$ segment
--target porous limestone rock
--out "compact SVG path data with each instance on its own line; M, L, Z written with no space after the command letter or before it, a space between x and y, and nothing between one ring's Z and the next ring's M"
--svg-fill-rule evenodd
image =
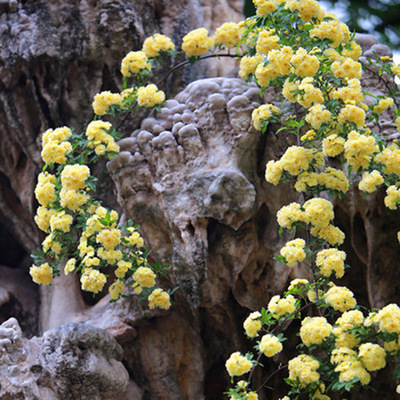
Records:
M16 318L12 318L0 325L0 399L7 399L52 400L56 399L71 400L106 400L110 399L125 400L127 395L128 374L122 363L122 349L111 335L100 329L87 324L70 323L49 331L39 338L35 337L30 340L24 338Z

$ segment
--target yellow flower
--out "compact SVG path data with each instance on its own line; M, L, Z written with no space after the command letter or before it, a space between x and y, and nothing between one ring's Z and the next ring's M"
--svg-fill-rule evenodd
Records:
M359 348L359 359L362 363L366 370L371 371L376 371L385 367L386 365L386 354L385 349L377 344L367 343L362 343Z
M103 245L106 250L114 250L115 247L120 244L121 234L120 230L118 229L103 229L97 234L96 239L97 242Z
M354 170L363 169L367 168L371 160L373 153L377 151L377 145L374 136L367 136L359 134L355 131L351 131L349 134L344 146L344 151L345 157L348 162L353 168Z
M248 372L249 372L252 367L252 364L250 360L249 360L244 356L239 353L241 352L236 352L231 354L230 358L226 361L225 365L229 375L232 377L235 376L240 376Z
M75 270L76 260L75 258L72 258L68 260L65 266L64 271L65 275L67 275Z
M143 87L139 87L137 94L137 102L139 106L144 107L153 107L157 105L162 103L165 99L165 95L163 91L159 90L156 85L152 84Z
M283 172L283 170L280 163L276 161L271 160L267 163L266 168L265 177L266 181L276 186L279 182Z
M293 73L300 77L313 76L315 75L319 68L319 61L317 57L313 55L308 54L304 48L299 48L291 59L292 69Z
M286 314L290 314L294 312L296 307L296 300L292 295L288 295L288 296L284 298L280 298L280 295L276 295L271 298L271 299L268 304L268 309L272 314L274 318L278 319L282 316Z
M215 45L223 45L227 47L227 48L231 48L236 47L240 40L239 29L239 25L235 23L231 22L225 23L217 29L213 39Z
M79 191L72 190L68 190L63 188L60 192L60 203L62 207L67 208L68 208L73 211L77 211L80 207L88 201L89 197L86 193Z
M321 228L327 227L334 217L333 206L331 202L325 199L321 198L314 198L305 202L303 206L304 209L309 221L314 227Z
M210 36L209 38L207 29L203 28L199 28L192 31L183 37L182 42L182 49L186 54L188 56L198 56L206 53L213 47L214 43L213 39Z
M304 387L314 382L318 382L320 375L317 371L320 365L318 361L309 355L301 354L300 356L296 357L289 361L288 365L289 373L289 379L294 381L298 380L300 385Z
M49 232L50 224L50 220L51 216L55 215L56 211L53 209L49 209L45 207L41 206L37 209L36 217L35 215L34 219L38 227L43 231L48 233Z
M254 74L256 69L258 65L263 59L264 58L260 55L255 55L257 56L245 56L241 58L240 62L239 75L243 80L247 80L250 74Z
M328 157L334 157L340 154L344 149L345 139L341 137L336 134L332 134L323 140L323 154Z
M51 231L59 230L66 233L70 231L70 227L73 221L73 217L70 215L65 213L65 211L60 211L50 217L50 223Z
M279 76L279 71L276 70L272 64L268 64L261 62L257 65L257 66L255 70L255 76L258 84L262 87L268 87L271 79L276 77Z
M155 280L156 276L155 274L150 268L146 267L139 267L135 272L133 275L133 279L142 287L153 287L155 284Z
M291 69L291 64L290 66L291 59L293 55L293 51L291 47L287 46L283 46L278 49L273 49L269 51L268 56L268 60L279 73L281 75L286 75L290 73Z
M272 13L276 10L278 6L276 1L272 0L253 0L253 2L256 8L256 15L259 16L264 16L268 14Z
M295 267L296 263L305 260L306 254L304 250L305 242L303 239L294 239L294 240L287 242L285 246L280 250L280 254L285 258L286 262L289 267Z
M316 264L319 268L321 274L329 278L334 271L337 278L341 278L344 274L344 261L346 258L346 253L335 248L325 249L318 252L316 259Z
M243 324L244 330L245 328L246 335L250 337L254 337L258 335L258 331L261 329L262 325L260 321L257 319L261 317L261 313L259 312L252 312L246 319Z
M150 309L153 309L157 307L165 310L169 309L171 305L170 301L170 297L169 294L161 289L158 288L153 290L151 294L148 296L149 306Z
M41 206L46 207L50 203L54 202L57 199L54 184L56 180L56 176L46 173L40 173L38 177L38 183L35 189L35 196Z
M44 133L42 137L42 147L44 147L48 144L50 143L54 143L59 144L66 141L71 137L72 133L69 127L62 127L60 128L56 128L55 130L51 129L49 129L45 132Z
M260 54L268 55L269 52L274 49L278 49L279 47L278 40L279 42L279 36L275 35L273 35L271 31L270 31L266 29L260 32L258 36L256 47L256 51L259 55Z
M316 344L320 344L324 341L329 337L331 333L333 328L327 321L324 317L305 317L302 322L302 325L300 329L300 336L303 343L308 347Z
M296 286L301 285L306 285L310 282L306 279L301 279L297 278L293 280L292 280L288 288L289 291L295 288Z
M67 142L58 143L54 142L50 142L43 147L41 154L43 161L47 164L54 164L52 163L65 164L66 162L66 155L72 151L72 147L71 143Z
M120 296L123 291L125 286L124 283L118 280L116 280L109 288L109 292L111 296L112 299L117 300Z
M82 290L91 292L96 293L100 292L103 288L106 282L106 276L98 270L90 268L85 268L84 272L80 279Z
M53 271L51 267L50 267L48 263L44 263L39 267L34 265L30 267L30 274L34 282L38 284L49 285L53 280Z
M347 287L332 286L326 293L324 297L325 302L330 306L336 310L343 312L352 309L356 306L356 301L353 294Z
M400 307L396 304L389 304L380 310L377 315L376 319L379 323L379 330L383 332L394 333L400 334Z
M66 165L63 169L61 173L61 179L62 185L64 189L73 190L77 190L85 188L85 180L90 176L90 172L89 168L85 165L76 164L74 165Z
M122 98L121 94L117 93L112 93L109 91L104 91L95 95L94 100L92 104L93 109L96 115L102 115L106 114L109 108L113 105L120 105L122 102Z
M281 343L277 337L271 334L267 334L262 337L259 346L260 351L266 356L268 357L272 357L282 351L283 347Z
M133 74L137 74L144 70L151 70L151 66L146 55L143 51L135 51L137 52L130 51L123 59L121 65L121 72L124 77L129 77Z
M342 58L338 60L333 62L331 66L331 70L336 78L351 79L355 78L360 79L362 75L362 68L360 63L355 61L351 58L347 57L348 58Z
M169 37L157 33L152 36L146 39L143 44L142 50L148 58L152 58L158 56L162 51L165 52L169 50L175 50L175 46Z
M255 129L260 130L262 129L262 122L267 121L274 115L278 115L281 113L280 109L275 106L271 104L265 104L252 111L252 119Z
M322 40L324 39L328 39L332 41L331 46L337 47L344 41L345 37L343 30L341 28L342 23L337 20L331 20L327 21L323 21L312 29L310 31L310 36L318 38Z
M342 108L339 113L338 118L338 122L342 125L350 122L355 124L359 129L363 127L365 123L365 119L366 115L364 110L361 108L354 105L349 104Z
M308 113L305 118L306 121L315 129L320 129L321 125L326 123L330 121L332 116L330 112L328 111L324 105L320 104L316 104L310 108Z
M382 184L383 184L384 180L382 176L379 171L375 170L371 171L373 172L364 172L362 179L359 183L359 189L367 193L371 193L377 190L377 187Z

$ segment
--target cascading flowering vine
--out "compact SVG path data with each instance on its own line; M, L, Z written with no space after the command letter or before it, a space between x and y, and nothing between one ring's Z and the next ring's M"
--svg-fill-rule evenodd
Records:
M284 349L283 323L296 318L301 320L299 354L275 372L288 370L285 380L290 388L283 400L298 399L303 393L312 399L328 400L330 393L348 391L369 385L374 372L392 364L394 379L400 379L400 307L394 303L364 315L350 289L333 283L332 278L342 279L346 268L346 253L338 248L345 241L345 235L334 223L333 196L340 200L351 186L357 185L360 191L370 195L386 185L385 206L396 211L400 202L400 148L396 140L390 142L367 127L368 123L378 120L381 113L390 112L396 125L400 130L400 113L397 102L397 87L386 80L387 96L375 97L363 90L361 83L363 67L359 60L361 49L346 25L324 11L316 0L254 0L257 15L239 23L224 23L211 37L205 28L194 29L183 38L181 47L189 60L171 68L169 73L186 64L208 57L235 57L240 59L239 77L249 82L255 80L262 92L270 87L280 91L274 104L263 104L252 112L253 128L265 134L270 123L279 123L281 127L276 134L294 138L297 143L288 147L279 160L271 160L266 164L265 179L271 184L290 183L304 201L285 205L276 213L280 234L286 228L292 236L298 233L302 236L290 239L275 258L290 268L299 263L309 266L311 279L294 279L283 294L272 296L266 308L251 313L243 324L246 335L256 341L255 350L244 355L236 350L226 362L227 373L232 377L232 387L227 393L230 399L255 400L269 378L258 388L252 388L253 371L264 357L278 357ZM65 265L65 273L79 272L83 290L98 293L108 280L102 269L113 265L116 279L109 288L112 299L119 298L128 281L137 293L146 293L150 307L170 308L169 293L155 286L156 275L164 271L161 265L150 266L147 261L148 253L136 227L117 225L117 212L105 208L93 198L95 181L88 166L101 156L112 157L118 152L118 133L109 122L97 119L107 114L117 118L126 113L135 112L139 107L158 108L165 101L165 94L149 81L158 63L177 53L171 40L157 33L144 41L142 50L129 52L121 63L124 89L121 93L101 92L94 97L93 107L96 117L88 126L85 135L76 134L66 127L46 131L42 138L44 166L35 193L40 206L35 219L39 227L48 234L36 258L41 264L30 269L35 282L47 285L59 274L58 265ZM383 73L400 76L400 67L389 58L376 56L371 62L381 80ZM307 309L307 317L301 313Z

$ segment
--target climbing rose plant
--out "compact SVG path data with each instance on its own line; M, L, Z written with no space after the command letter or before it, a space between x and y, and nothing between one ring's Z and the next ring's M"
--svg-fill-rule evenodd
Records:
M261 93L269 88L280 91L273 104L263 104L252 112L253 128L265 134L270 123L278 123L282 126L275 134L292 136L298 144L287 148L280 160L271 160L266 164L265 179L272 185L288 182L304 199L284 206L276 213L280 234L286 229L292 237L275 258L283 263L282 268L292 268L299 263L308 266L312 279L299 278L292 281L285 292L272 297L265 308L251 313L243 324L246 336L255 341L254 351L246 354L235 351L226 362L226 369L233 385L227 393L230 399L257 400L258 393L275 373L281 373L289 388L283 400L296 399L304 395L312 399L328 400L330 394L356 390L361 386L369 388L375 372L391 364L393 379L400 379L400 308L396 303L366 313L358 304L350 288L334 284L332 278L341 279L347 268L345 251L339 249L345 239L344 233L334 225L333 197L339 201L351 187L357 186L360 191L369 195L386 186L385 206L396 211L400 202L400 149L396 140L390 141L369 129L367 124L377 121L383 112L390 111L395 126L400 130L399 92L397 86L385 76L400 76L400 68L388 57L375 57L367 67L359 62L361 50L347 26L323 11L316 0L253 0L258 14L239 23L224 23L211 37L205 28L194 29L183 38L181 48L189 59L171 68L170 73L182 66L209 57L234 57L240 60L239 76L247 82L256 81ZM164 35L156 34L144 41L142 50L128 52L121 65L124 89L121 93L101 92L94 97L93 108L95 116L84 134L76 134L66 127L46 131L42 138L44 168L39 177L35 193L40 206L34 221L48 234L30 271L34 282L49 285L64 265L64 273L79 273L83 290L99 293L110 278L102 271L113 267L115 278L109 289L112 299L118 299L127 284L133 286L135 294L147 296L150 308L170 308L170 293L154 286L157 275L165 272L165 266L150 265L147 260L148 252L136 226L119 224L116 211L105 209L95 197L95 180L88 168L101 157L113 158L118 152L118 130L129 115L140 108L159 109L165 100L165 93L149 81L159 65L163 65L178 53L172 41ZM298 354L282 365L258 388L253 387L252 379L255 368L262 368L262 358L277 357L284 349L284 324L293 319L300 319ZM376 74L387 87L387 96L374 96L364 91L360 79L365 68ZM109 115L119 121L117 128L98 118Z

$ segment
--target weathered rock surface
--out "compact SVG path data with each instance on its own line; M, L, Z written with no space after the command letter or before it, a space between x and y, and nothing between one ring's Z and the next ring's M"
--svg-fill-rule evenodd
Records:
M121 348L113 337L105 331L87 324L77 324L71 323L47 332L40 338L35 337L30 340L25 339L16 320L12 318L0 325L0 399L7 399L52 400L57 399L73 400L80 399L95 400L108 399L125 400L127 395L128 373L121 362L123 353Z

